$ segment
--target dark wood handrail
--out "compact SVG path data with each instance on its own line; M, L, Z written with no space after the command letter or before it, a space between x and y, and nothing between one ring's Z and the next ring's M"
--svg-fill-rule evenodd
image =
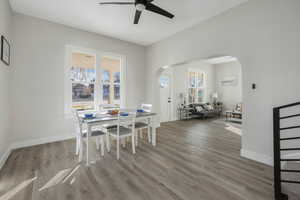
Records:
M281 151L291 151L300 150L300 148L298 147L281 148L281 146L280 142L283 141L291 140L300 139L300 137L297 136L293 137L281 137L282 133L280 132L282 131L290 129L296 129L300 128L300 125L298 125L287 127L281 127L280 124L281 120L285 120L290 119L297 117L300 117L300 114L295 114L287 116L280 117L280 113L281 109L288 108L300 105L300 101L295 103L289 104L273 108L273 134L274 156L274 184L275 200L288 200L288 195L282 193L281 183L300 184L300 181L294 180L282 180L281 176L281 172L295 173L299 173L300 171L300 170L281 169L281 162L300 161L300 158L293 159L281 158Z
M295 102L297 103L287 104L282 106L276 107L274 108L282 109L290 107L292 107L300 105L300 102Z

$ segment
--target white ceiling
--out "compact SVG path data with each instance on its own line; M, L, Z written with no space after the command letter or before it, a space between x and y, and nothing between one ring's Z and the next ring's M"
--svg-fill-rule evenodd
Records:
M134 6L101 6L97 4L101 1L111 1L109 0L10 0L13 11L20 13L44 19L54 22L74 27L80 29L101 34L136 43L143 45L148 45L154 43L201 22L221 13L248 0L154 0L153 3L175 14L175 18L172 20L147 11L143 12L140 22L137 26L133 24L135 10ZM114 1L132 1L130 0L111 0Z

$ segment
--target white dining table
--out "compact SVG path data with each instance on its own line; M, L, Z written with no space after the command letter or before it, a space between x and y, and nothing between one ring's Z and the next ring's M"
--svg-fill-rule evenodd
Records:
M91 118L85 118L85 112L80 113L79 116L84 124L86 124L87 128L87 136L86 141L87 139L86 146L87 144L86 157L86 162L88 166L89 164L89 154L90 150L89 143L90 135L92 131L93 127L98 127L102 125L117 125L118 121L118 115L112 115L104 112L96 111L91 111L87 113L93 113L95 117ZM137 112L136 119L137 123L139 121L147 121L148 124L150 124L151 134L151 142L153 146L156 146L156 135L155 118L157 115L156 113L148 112Z

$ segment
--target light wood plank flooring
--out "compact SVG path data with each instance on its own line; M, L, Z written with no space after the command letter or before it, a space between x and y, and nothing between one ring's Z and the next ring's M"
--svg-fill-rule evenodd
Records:
M93 149L92 159L97 159L97 162L87 167L83 164L73 176L71 182L61 183L51 188L39 191L49 180L62 170L75 167L77 163L77 158L74 154L75 148L75 140L71 140L42 145L16 150L12 153L0 174L0 197L20 183L37 175L37 180L13 197L12 200L98 200L215 200L273 200L272 168L240 157L241 142L239 136L224 129L224 126L207 121L195 120L164 123L158 130L158 138L157 147L153 147L144 140L140 142L136 155L132 155L130 144L121 149L121 157L119 161L116 160L115 145L110 153L105 152L105 156L101 157L95 149L95 145L91 145Z

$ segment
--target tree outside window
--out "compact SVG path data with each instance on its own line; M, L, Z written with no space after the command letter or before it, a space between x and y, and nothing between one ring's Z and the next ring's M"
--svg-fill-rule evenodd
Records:
M102 61L101 67L103 68L102 73L103 92L102 97L103 95L103 103L106 104L114 104L120 106L120 100L121 96L120 93L120 73L121 75L120 68L120 59L104 58Z
M95 91L94 92L96 76L95 62L95 58L96 57L85 54L77 53L73 53L72 56L72 66L70 70L70 79L72 83L72 106L73 108L84 109L94 109Z
M115 104L116 106L120 106L120 102L121 96L120 92L121 90L121 65L120 59L118 59L107 57L101 57L100 62L96 65L96 56L82 53L72 52L72 65L68 75L71 82L72 94L72 102L71 104L72 108L81 109L83 110L88 109L94 109L98 107L97 103L98 104ZM97 83L101 85L99 87L95 87Z

